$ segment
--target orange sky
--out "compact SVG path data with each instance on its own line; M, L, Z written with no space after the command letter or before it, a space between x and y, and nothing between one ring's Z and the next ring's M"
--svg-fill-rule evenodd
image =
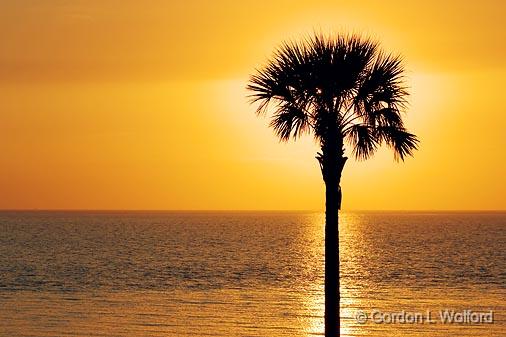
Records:
M314 155L317 149L310 138L281 145L267 126L269 120L256 117L247 101L244 88L253 69L263 63L280 42L315 30L364 33L379 40L385 49L405 55L412 96L407 125L421 139L421 149L404 164L394 163L392 154L383 150L369 162L348 162L343 175L344 209L506 209L505 184L506 112L502 90L506 71L506 1L317 1L180 1L77 1L18 1L0 1L0 208L83 209L323 209L323 185Z

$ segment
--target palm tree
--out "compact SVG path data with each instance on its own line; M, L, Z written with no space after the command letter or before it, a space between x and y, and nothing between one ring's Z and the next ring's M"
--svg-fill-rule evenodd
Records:
M372 156L380 145L384 143L393 150L395 160L403 160L417 148L418 138L405 129L401 115L406 109L408 92L404 83L402 59L398 56L382 52L376 42L353 35L340 35L334 38L318 34L298 42L283 43L276 51L272 59L252 76L247 88L253 92L250 96L252 103L257 103L257 114L271 114L270 125L281 140L295 139L306 133L311 133L321 148L316 157L319 163L326 189L325 250L325 337L337 337L340 331L339 308L339 239L338 220L341 203L340 175L347 160L345 153L345 143L351 147L353 155L359 160L365 160Z

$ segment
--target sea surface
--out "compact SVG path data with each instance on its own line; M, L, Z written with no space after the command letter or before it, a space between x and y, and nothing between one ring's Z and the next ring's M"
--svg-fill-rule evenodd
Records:
M266 336L264 337L323 335L324 217L322 213L297 212L0 212L0 336ZM474 336L506 336L506 212L342 212L340 227L341 253L341 336ZM452 322L440 320L441 313L454 314Z

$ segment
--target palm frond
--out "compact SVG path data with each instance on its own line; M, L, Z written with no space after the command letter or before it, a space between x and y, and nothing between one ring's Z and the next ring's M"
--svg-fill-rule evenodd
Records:
M400 56L387 55L379 53L375 61L366 72L366 76L363 78L362 82L358 83L356 95L353 100L354 111L357 116L362 116L366 119L371 120L375 120L374 116L380 109L389 108L399 112L406 109L408 92L404 82L402 59Z
M380 126L375 128L375 132L378 139L385 142L389 147L393 149L395 161L401 159L403 162L406 156L412 156L414 150L418 149L419 140L415 135L408 132L403 127L389 126Z
M364 160L370 158L374 154L377 149L379 142L376 136L373 128L368 125L364 124L356 124L350 127L346 135L346 139L353 148L353 155L359 160Z
M308 117L303 110L292 105L288 104L281 104L277 111L272 117L270 125L274 130L277 136L283 141L288 141L292 137L295 139L305 133L309 132L309 124Z
M403 121L400 112L396 108L390 107L386 107L371 111L366 117L368 124L374 127L377 126L386 126L399 127L403 127Z

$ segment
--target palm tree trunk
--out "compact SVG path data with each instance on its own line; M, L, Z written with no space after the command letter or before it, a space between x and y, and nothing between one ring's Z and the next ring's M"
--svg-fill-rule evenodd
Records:
M339 195L339 185L335 179L330 179L326 183L326 212L325 235L325 337L335 337L339 336L340 328L340 315L339 311L340 307L339 276L339 233L338 229Z
M326 212L325 235L325 337L335 337L340 336L340 293L339 286L340 282L339 277L339 211L341 203L341 199L340 182L342 170L347 159L346 157L339 156L336 158L329 158L328 165L324 170L324 177L326 189Z

